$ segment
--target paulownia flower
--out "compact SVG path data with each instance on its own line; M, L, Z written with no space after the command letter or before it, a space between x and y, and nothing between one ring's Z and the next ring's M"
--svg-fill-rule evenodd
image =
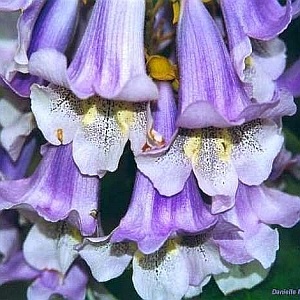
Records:
M177 126L185 128L200 128L212 126L219 127L226 127L234 125L240 125L246 122L272 115L277 114L279 111L272 111L276 105L280 105L280 97L274 97L268 102L261 103L253 101L248 97L233 67L229 54L219 30L217 26L205 7L202 1L192 0L181 1L181 11L178 25L177 36L177 46L179 73L180 77L179 96L179 115L177 121ZM295 108L291 96L283 100L290 113L295 113Z
M247 66L247 60L251 55L257 75L255 85L259 84L259 78L265 78L264 84L268 83L267 92L271 89L270 83L261 71L265 71L275 79L280 75L285 65L285 47L283 42L276 38L284 29L286 29L292 18L292 10L291 1L287 1L286 6L282 7L277 0L268 1L267 5L263 5L258 1L254 0L248 1L241 0L237 6L237 4L227 0L222 0L220 3L225 22L225 26L229 44L230 53L233 59L235 68L241 80L245 80L247 76L251 75ZM263 62L268 63L268 67L260 65Z
M96 177L91 177L82 175L73 161L71 145L57 147L48 145L43 148L43 159L33 174L28 178L16 180L6 180L0 182L0 209L19 208L36 212L45 219L54 222L68 218L70 222L79 228L84 235L90 235L94 233L96 229L96 221L93 215L97 209L99 186L99 179Z
M33 115L29 110L29 102L22 100L7 89L1 88L0 93L0 144L7 152L13 161L17 160L22 150L24 144L34 128L36 127Z
M27 262L33 267L39 270L55 270L64 275L68 270L78 255L77 251L74 249L77 244L81 243L82 237L77 228L64 221L54 223L45 221L42 219L37 219L27 235L23 245L24 256Z
M129 138L131 143L131 147L134 153L139 153L145 144L147 129L147 116L148 114L147 103L133 103L121 101L112 101L94 97L84 100L79 99L67 89L59 87L47 87L33 86L31 95L32 103L32 109L37 121L39 127L48 141L54 145L67 144L73 141L73 157L81 172L85 174L103 176L108 171L115 171L117 167L125 145Z
M300 219L300 198L282 192L275 189L268 188L264 185L258 186L247 186L240 183L235 198L235 205L229 210L221 215L228 222L236 226L243 231L239 234L243 239L230 241L220 241L219 244L223 245L220 249L221 256L228 261L234 264L240 264L256 260L261 264L264 269L268 269L275 260L276 256L276 252L279 248L279 236L277 229L273 229L268 225L279 225L289 228L295 225ZM234 252L231 250L234 245L236 251ZM212 199L213 203L215 200L220 201L220 199Z
M217 217L212 215L209 211L209 207L204 202L200 195L194 176L190 176L181 192L171 197L162 196L154 189L153 185L147 177L138 172L130 205L126 214L121 221L119 225L113 232L111 238L111 242L118 242L130 240L136 242L139 249L144 253L151 253L157 250L170 238L177 233L182 233L191 234L206 230L214 225L217 221Z
M219 128L211 127L200 129L185 129L179 128L177 136L175 126L176 108L170 85L163 83L159 85L160 97L156 108L153 113L153 128L164 136L169 147L153 151L149 145L150 150L136 157L137 166L153 183L160 193L167 196L173 195L181 191L192 170L196 176L200 188L208 195L235 195L239 180L247 185L256 185L266 180L271 171L273 161L282 146L283 140L280 129L276 123L270 120L258 119L241 125L228 128ZM213 213L217 209L213 206Z
M30 86L35 82L43 83L43 80L35 76L28 74L28 61L32 53L40 49L55 49L62 52L65 51L72 37L79 11L79 0L70 0L66 6L65 1L59 0L48 1L42 0L36 1L13 1L10 6L5 3L0 6L0 10L10 11L0 14L4 18L3 27L10 26L16 29L1 43L6 50L7 55L2 58L1 63L3 65L1 74L6 83L16 92L23 97L28 97L30 93ZM22 12L18 18L17 24L15 23L16 9L18 9Z
M131 242L114 243L110 242L109 238L95 238L86 240L79 250L80 256L86 261L90 268L95 279L101 282L109 280L118 276L124 271L132 259L133 273L132 277L134 286L139 295L144 299L180 299L185 295L190 295L196 292L190 290L197 287L198 292L208 281L211 275L223 273L228 271L226 264L220 257L217 244L219 239L230 239L239 237L226 231L228 228L224 222L220 222L218 231L217 229L218 225L210 231L203 232L190 236L182 235L169 240L158 250L150 254L144 254ZM232 230L231 225L228 230Z
M72 60L69 66L67 66L67 59L61 52L50 49L43 49L33 54L30 60L30 73L37 75L53 83L70 89L80 98L87 98L96 94L104 98L109 99L135 101L145 101L157 99L157 91L155 85L146 73L144 55L143 35L145 12L145 2L140 0L99 0L96 1L85 33L79 47Z
M299 59L281 75L278 80L280 86L282 86L290 91L293 95L293 96L298 97L300 96L300 83L299 85L300 79L300 59Z

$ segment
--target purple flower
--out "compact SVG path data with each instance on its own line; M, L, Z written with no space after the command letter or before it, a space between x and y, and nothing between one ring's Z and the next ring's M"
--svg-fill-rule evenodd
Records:
M51 270L47 270L43 271L40 275L29 287L27 291L27 297L29 300L50 299L55 295L60 295L67 299L72 300L84 300L86 292L86 287L88 280L88 274L81 265L75 264L70 269L68 273L64 276L63 280L58 272Z
M279 85L289 90L293 95L293 96L298 97L300 96L300 59L299 59L279 77L278 81Z
M265 269L269 268L274 261L276 256L276 252L279 248L279 236L276 229L272 229L269 225L280 225L288 228L294 226L300 219L300 197L289 195L274 189L268 188L264 186L247 186L240 183L235 198L235 205L228 211L222 214L226 221L236 226L242 230L241 235L242 239L238 240L220 242L221 248L220 252L222 257L233 264L239 264L253 261L254 259L258 260ZM232 251L232 247L235 247L236 251Z
M219 229L214 229L189 236L184 235L176 236L166 241L164 245L154 252L149 254L144 254L136 248L135 244L130 242L116 243L111 243L109 238L95 238L86 240L80 248L79 253L89 266L95 279L101 282L106 281L121 275L132 259L133 273L132 279L135 288L139 295L144 299L180 299L185 295L195 293L194 288L198 291L209 281L211 275L223 273L228 271L226 264L220 257L217 242L219 238L231 239L226 231L226 226L222 227L225 223L220 222ZM214 237L214 230L216 230L216 237ZM233 227L229 226L230 232ZM233 238L240 238L236 236Z
M154 110L153 127L165 137L169 147L156 151L149 151L136 157L137 166L142 173L149 177L156 189L163 195L169 196L180 192L192 170L196 176L200 188L208 195L223 195L234 196L238 185L238 180L250 185L257 185L267 179L271 171L273 161L282 146L283 138L277 124L270 120L256 120L242 125L229 128L218 128L212 127L195 130L179 129L176 136L175 122L176 112L175 103L171 88L167 82L159 85L160 96L157 106ZM230 207L215 207L213 202L213 213L219 212Z
M200 196L195 179L192 174L181 192L171 197L161 196L154 188L150 180L138 172L134 190L130 206L126 214L121 221L119 225L113 232L111 238L111 242L119 242L129 240L136 242L140 250L144 253L151 253L159 249L166 241L177 233L183 233L190 234L203 231L214 225L217 221L217 217L212 215Z
M43 148L43 159L33 174L29 178L12 181L8 180L0 182L0 208L5 209L17 207L36 211L41 216L47 220L55 222L67 218L81 230L84 235L91 235L96 230L96 221L92 215L97 208L99 185L99 180L95 177L90 177L82 175L73 161L71 151L71 145L56 147L48 145Z
M134 103L122 101L112 101L101 98L97 96L85 100L81 100L68 90L60 87L42 87L35 85L32 88L31 100L32 98L32 108L39 127L48 141L54 145L67 144L73 141L73 157L80 170L83 174L96 175L103 177L108 170L112 172L116 170L121 156L128 139L130 140L132 149L135 154L140 153L146 140L147 126L147 121L149 113L147 103Z
M261 50L266 46L268 51L264 51L265 57L274 56L274 52L270 52L274 46L276 51L279 55L277 61L280 62L278 66L280 71L280 66L285 60L285 48L282 42L278 42L276 38L270 45L265 41L269 41L275 38L287 27L291 20L292 16L292 12L291 1L287 1L286 7L282 7L277 0L268 1L268 3L263 5L260 1L254 0L248 1L242 0L238 4L227 0L225 0L220 3L225 22L225 26L227 31L230 52L232 56L236 70L241 80L244 80L245 59L257 50L259 50L258 46L262 45ZM259 68L259 60L257 63Z
M94 5L92 14L85 33L78 49L73 59L67 68L67 58L61 53L57 51L49 49L44 49L33 54L30 60L30 72L58 85L66 87L70 89L80 98L87 98L93 95L97 94L104 98L109 99L135 101L143 101L152 100L157 98L157 91L155 85L152 81L146 74L144 58L143 31L144 27L145 7L145 2L138 0L127 1L125 0L98 0Z
M64 53L73 34L74 29L79 9L79 1L75 0L69 1L67 6L64 1L58 0L50 1L40 0L38 1L26 1L29 3L19 3L22 13L18 19L17 28L18 42L17 49L13 42L9 57L3 57L7 60L1 63L7 65L7 69L2 71L2 75L5 81L15 92L24 97L28 97L30 93L30 86L35 82L43 83L40 78L28 74L28 61L32 53L40 49L55 49ZM11 11L16 9L14 2L11 7L5 6L0 8ZM14 33L10 39L16 38ZM10 17L11 13L6 16ZM14 54L11 53L15 50Z
M240 125L245 122L265 117L265 112L268 116L282 115L281 111L271 111L280 102L276 97L269 102L265 103L260 103L252 102L246 93L233 67L229 54L222 37L214 21L201 1L193 0L181 1L181 10L177 34L177 45L179 72L180 77L179 94L179 115L177 121L177 126L185 128L199 128L212 126L219 127L226 127L234 125ZM290 102L291 110L294 109L293 101Z
M0 144L7 152L13 161L17 160L22 150L24 144L34 128L36 127L33 115L29 110L30 101L22 100L17 96L7 89L1 87L0 106Z

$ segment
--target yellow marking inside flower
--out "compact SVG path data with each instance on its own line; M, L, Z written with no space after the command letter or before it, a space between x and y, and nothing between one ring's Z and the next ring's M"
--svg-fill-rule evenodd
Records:
M167 241L167 244L166 248L168 253L173 252L171 251L176 251L177 249L177 244L175 239L171 239Z
M253 66L254 62L252 57L250 56L249 56L245 58L245 67L248 68Z
M174 24L178 23L180 12L180 2L177 0L171 0L172 4L173 14L173 18L172 23Z
M193 132L192 136L188 138L184 144L183 148L185 155L189 158L194 161L196 159L200 152L201 146L201 136L199 131L197 130L198 131L193 131Z
M95 103L91 104L88 104L84 102L83 104L83 108L84 116L82 120L83 125L86 126L87 126L94 122L98 113L96 104Z
M62 143L63 143L63 129L60 128L56 130L56 135L58 140Z
M228 129L224 128L220 130L222 131L221 132L220 137L217 138L216 145L218 150L218 154L219 158L223 161L229 161L231 157L232 147L232 139Z
M176 66L171 63L166 57L158 55L149 56L149 57L147 61L147 69L150 76L154 79L158 80L167 81L176 79Z
M75 240L78 242L82 242L83 239L81 233L80 235L80 231L76 228L72 226L72 228L70 225L70 236Z
M203 3L208 3L214 1L212 0L202 0Z
M119 126L121 131L123 134L127 134L128 131L130 126L134 121L135 116L135 112L131 109L130 109L132 105L128 103L129 104L122 104L122 108L117 110L115 113L115 115L116 121Z
M157 258L156 264L155 262L154 265L158 266L165 258L165 255L168 254L172 254L172 252L177 252L179 251L177 247L177 241L174 239L170 239L159 249L156 252L149 254L148 255L143 253L139 250L136 251L134 255L135 257L138 261L141 266L146 265L147 263L148 258L151 257L150 260L150 264L153 264L153 256L156 253L158 253Z
M180 80L176 79L172 81L172 87L175 92L178 92L179 86L179 81Z

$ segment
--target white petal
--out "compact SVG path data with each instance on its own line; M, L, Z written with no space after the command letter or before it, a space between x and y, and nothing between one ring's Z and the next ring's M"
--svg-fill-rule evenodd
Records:
M264 280L268 274L269 270L262 267L258 261L254 261L243 265L231 265L230 272L214 276L216 282L218 286L225 295L238 290L246 288L246 289L250 289Z
M199 187L207 194L212 196L217 195L225 195L230 196L234 195L238 184L238 177L231 159L231 153L232 147L230 134L228 129L223 129L210 127L199 130L198 137L199 135L199 143L192 156L193 162L193 169L197 178Z
M81 126L78 130L74 139L73 146L73 153L74 159L80 170L83 174L104 176L105 171L114 171L118 168L119 161L129 136L129 127L134 118L134 112L126 103L118 101L107 100L103 100L98 97L95 97L85 101L84 116L82 120Z
M105 240L100 242L85 242L83 247L79 251L80 256L84 259L89 266L91 270L93 277L97 280L101 282L107 281L113 278L117 277L122 274L132 259L132 255L130 253L130 244L126 243L111 243Z
M46 139L52 144L57 145L70 143L73 139L81 120L83 112L82 107L82 102L71 93L71 92L64 88L53 87L44 87L34 84L31 89L32 110L35 116L39 128L43 133Z
M185 145L188 143L188 137L184 135L179 134L169 148L165 153L145 153L136 157L137 166L143 174L150 178L154 186L162 195L169 196L176 194L182 190L186 181L190 175L192 167L191 163L184 150Z
M77 229L74 228L64 222L51 223L49 222L41 221L33 226L27 236L23 246L25 258L29 264L36 268L41 270L46 269L53 269L65 274L79 253L73 248L81 242L81 236Z
M13 124L2 129L0 136L0 140L4 149L8 152L12 159L15 161L17 160L20 154L27 137L35 127L35 124L33 114L30 112L21 115L19 119Z
M240 180L247 185L258 185L268 178L272 167L273 161L281 149L283 141L283 137L279 132L278 126L272 120L256 120L231 129L233 142L232 159Z
M144 255L140 252L136 253L133 259L133 280L134 286L140 296L146 300L166 300L164 299L172 300L181 299L188 290L189 282L189 276L187 266L184 257L173 242L169 241L166 245L156 252L148 255Z
M188 262L190 275L190 285L198 286L210 275L222 273L228 271L228 269L221 260L218 248L213 242L207 241L203 243L201 240L201 236L191 236L187 238L183 237L181 244L181 249L186 258Z

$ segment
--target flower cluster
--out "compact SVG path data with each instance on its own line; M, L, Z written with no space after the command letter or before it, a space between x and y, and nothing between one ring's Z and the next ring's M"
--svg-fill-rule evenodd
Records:
M255 286L265 279L276 258L279 242L278 226L289 228L300 222L300 197L283 192L284 185L283 172L299 180L300 159L285 149L281 118L297 113L294 98L300 95L300 65L298 60L286 71L287 48L280 36L300 14L300 0L287 0L284 5L275 0L262 1L250 0L157 0L69 0L1 0L0 5L0 199L0 284L20 280L30 281L26 296L29 300L46 299L60 295L69 300L115 299L106 289L102 283L119 276L131 265L134 288L143 300L174 300L198 296L212 277L225 295L234 291ZM102 219L108 212L100 206L106 174L117 170L124 150L131 152L134 158L131 169L136 171L130 203L125 214L108 231ZM120 182L125 184L130 174L125 174ZM124 201L122 194L116 191L119 202Z

